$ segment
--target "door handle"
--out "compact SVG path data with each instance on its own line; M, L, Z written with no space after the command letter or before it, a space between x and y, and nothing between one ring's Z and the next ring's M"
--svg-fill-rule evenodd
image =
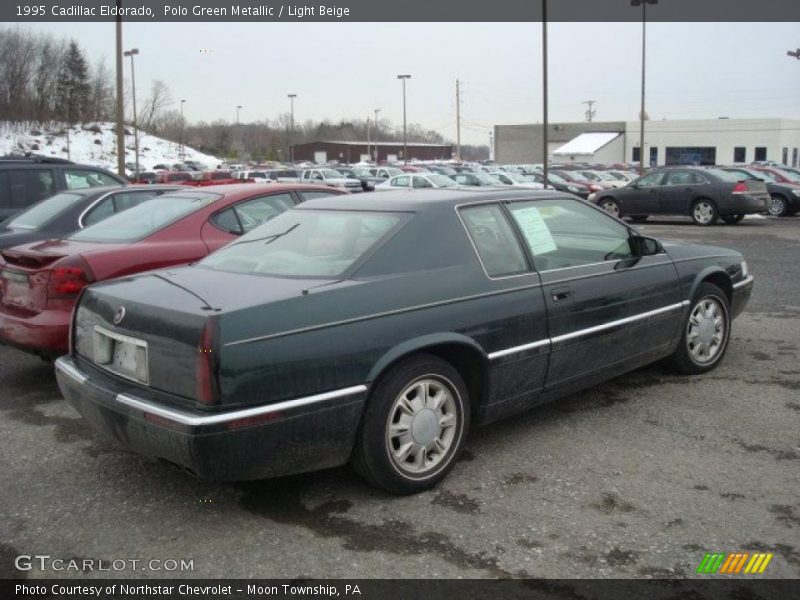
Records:
M551 293L553 301L557 302L565 300L571 297L573 293L572 289L566 288L560 288L554 289Z

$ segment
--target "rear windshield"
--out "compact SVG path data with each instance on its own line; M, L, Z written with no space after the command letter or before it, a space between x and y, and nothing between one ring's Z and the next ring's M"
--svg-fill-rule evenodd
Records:
M168 225L210 204L223 196L206 192L178 192L161 195L157 201L149 200L125 211L115 215L72 235L68 239L82 241L114 243L123 243L135 241L146 237Z
M250 274L297 277L328 277L341 275L403 220L403 213L362 211L289 210L250 232L235 242L210 255L200 262L199 266L216 270Z
M36 204L27 210L21 213L6 224L7 227L18 229L37 229L79 202L83 196L77 194L65 193L59 193Z

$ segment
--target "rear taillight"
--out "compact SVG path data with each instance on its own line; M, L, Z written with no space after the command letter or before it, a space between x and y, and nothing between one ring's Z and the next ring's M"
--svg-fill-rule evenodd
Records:
M746 193L749 191L747 185L745 181L740 181L735 184L735 185L733 189L733 193Z
M202 331L197 349L196 366L196 399L198 403L209 405L216 404L219 399L219 388L217 380L218 351L217 342L218 323L216 318L209 316Z
M50 274L47 286L48 299L58 299L75 298L84 288L95 280L89 265L79 256L69 256L55 262L50 269Z

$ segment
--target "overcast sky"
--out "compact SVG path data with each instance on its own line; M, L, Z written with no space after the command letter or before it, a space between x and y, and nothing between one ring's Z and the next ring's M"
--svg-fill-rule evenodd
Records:
M288 110L287 92L296 92L295 119L365 118L381 107L381 117L402 124L401 82L395 78L399 72L413 75L407 86L408 118L455 140L455 79L462 79L462 140L467 143L487 143L492 125L541 121L541 23L434 24L288 23L125 23L124 48L138 47L142 53L136 58L137 96L143 99L153 78L165 79L175 100L186 98L185 115L192 121L223 118L234 122L237 104L242 104L241 121L268 119ZM779 117L800 119L800 61L786 56L786 51L800 46L800 23L652 23L647 25L647 111L651 119L738 117ZM640 89L641 23L553 23L549 25L550 121L584 120L584 100L596 100L596 120L637 120ZM113 67L114 24L46 23L25 27L77 38L93 62L103 54Z

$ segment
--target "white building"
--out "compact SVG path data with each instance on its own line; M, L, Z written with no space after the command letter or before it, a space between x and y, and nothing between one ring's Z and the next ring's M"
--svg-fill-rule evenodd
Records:
M645 165L659 166L673 164L732 164L766 160L779 162L794 167L800 166L800 120L774 119L698 119L649 121L645 122ZM548 157L551 162L560 163L580 162L609 164L639 162L640 124L637 120L627 122L553 123L548 125ZM531 125L496 125L494 133L496 162L501 163L538 163L543 161L542 143L543 129L541 124Z

